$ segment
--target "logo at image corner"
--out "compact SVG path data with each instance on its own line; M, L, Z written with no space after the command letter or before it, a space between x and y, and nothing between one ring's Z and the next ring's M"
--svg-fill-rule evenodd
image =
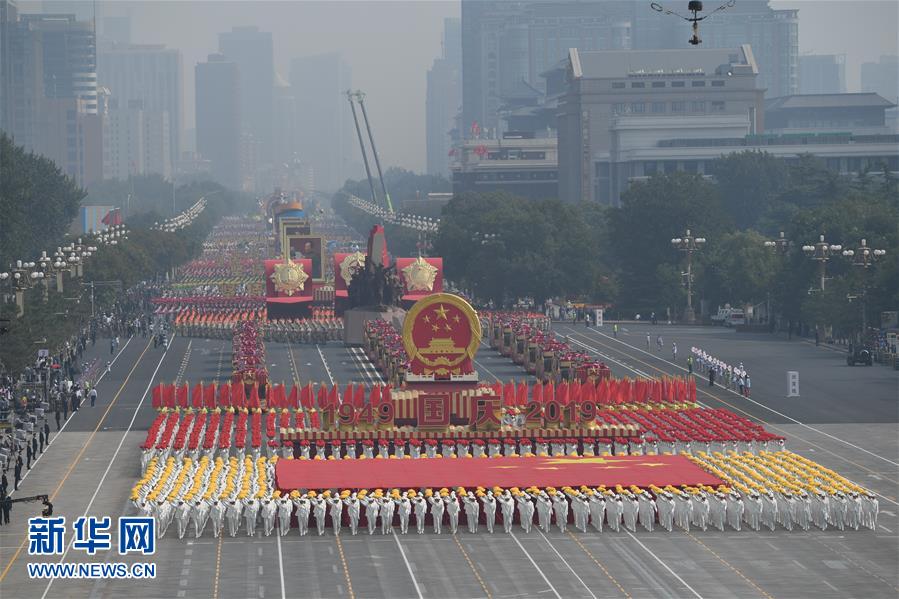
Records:
M143 555L151 555L155 553L155 519L151 517L120 517L119 521L118 534L118 553L124 555L131 553L139 553Z

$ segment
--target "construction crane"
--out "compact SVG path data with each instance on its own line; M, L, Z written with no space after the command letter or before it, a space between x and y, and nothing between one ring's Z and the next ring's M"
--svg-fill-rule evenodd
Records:
M390 197L387 191L379 158L364 102L365 93L359 90L351 94L348 91L348 98L352 95L360 106L368 135L369 141L377 170L386 207L391 214L394 211ZM361 150L365 158L366 153L358 123L356 120L357 134L359 137ZM370 183L371 183L371 177L366 157L365 161ZM353 108L354 120L356 117L355 108Z
M347 90L345 93L349 102L351 109L363 159L368 182L371 192L371 198L374 203L378 202L373 180L368 159L363 140L353 99L354 95L352 90Z

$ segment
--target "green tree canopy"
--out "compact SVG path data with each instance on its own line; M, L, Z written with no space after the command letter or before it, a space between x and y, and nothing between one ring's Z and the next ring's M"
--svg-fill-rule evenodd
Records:
M0 267L5 268L15 260L35 260L42 251L55 249L76 215L85 193L50 160L42 156L27 152L21 147L15 145L5 133L0 133Z

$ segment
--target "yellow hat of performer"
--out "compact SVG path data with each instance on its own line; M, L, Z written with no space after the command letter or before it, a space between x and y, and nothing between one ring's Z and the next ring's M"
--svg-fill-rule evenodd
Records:
M282 495L281 494L280 490L275 490L273 494L273 497L278 498Z
M330 490L325 490L322 494L323 497L328 498L332 495L331 494Z
M467 493L465 488L461 486L458 486L456 490L457 495L466 495Z
M307 495L311 498L315 498L317 495L315 491L308 491Z
M417 495L416 492L416 491L409 489L406 493L409 498L413 498Z
M429 488L425 490L425 497L430 498L433 496L433 490Z

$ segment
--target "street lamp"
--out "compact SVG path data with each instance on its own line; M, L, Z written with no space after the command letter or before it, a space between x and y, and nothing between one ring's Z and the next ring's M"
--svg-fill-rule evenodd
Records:
M862 290L861 294L862 318L862 343L867 330L867 314L866 310L867 288L867 281L868 273L874 262L886 254L886 250L880 249L873 249L868 246L865 238L862 238L859 246L856 250L848 249L842 251L842 256L852 259L852 264L857 267L862 268Z
M842 250L842 246L838 244L830 244L825 241L825 236L821 234L817 243L813 245L803 245L802 250L809 258L818 262L820 291L824 291L826 278L826 263L833 255L837 255Z
M782 255L786 254L789 249L791 242L786 238L784 231L779 231L779 237L773 240L767 240L764 242L764 246L775 250Z
M690 229L686 229L686 234L681 238L672 238L671 243L674 248L685 253L687 257L687 271L681 275L686 276L687 298L687 307L685 313L685 318L686 322L691 323L695 322L695 315L692 304L692 285L693 281L692 264L693 254L701 249L706 242L706 238L693 236Z

